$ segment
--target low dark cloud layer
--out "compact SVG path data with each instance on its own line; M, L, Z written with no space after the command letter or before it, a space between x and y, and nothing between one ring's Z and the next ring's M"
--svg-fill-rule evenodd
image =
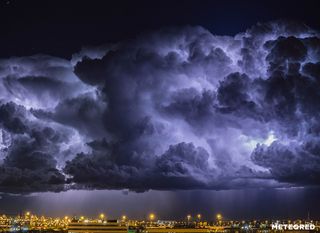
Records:
M202 27L191 27L164 29L140 36L132 40L95 48L87 48L74 55L71 61L49 56L37 55L31 57L13 58L0 61L0 191L9 192L58 191L69 189L128 189L138 191L153 189L169 190L174 189L225 189L259 187L279 187L319 185L320 179L320 115L320 34L300 23L276 21L257 25L235 36L216 36Z

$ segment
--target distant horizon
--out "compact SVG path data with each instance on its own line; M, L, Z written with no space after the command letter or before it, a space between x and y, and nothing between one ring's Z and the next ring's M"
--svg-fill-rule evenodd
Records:
M247 190L203 191L199 190L189 191L150 191L142 193L129 192L129 193L118 190L111 190L81 191L71 190L60 193L38 193L25 196L15 196L5 195L0 201L0 212L15 215L29 211L37 215L42 215L55 217L62 216L84 215L90 217L95 217L102 212L109 218L113 219L120 216L125 215L132 218L139 219L147 218L148 214L155 213L157 217L166 219L175 218L183 219L189 214L193 216L200 213L205 218L212 218L219 213L223 215L225 219L247 220L254 219L306 219L308 216L308 211L310 219L320 219L317 192L317 188L291 188L290 194L287 189L265 190L261 190L257 189ZM197 200L193 202L198 204L190 205L192 199ZM265 195L261 198L262 192ZM198 196L200 199L193 199ZM11 203L15 203L14 207Z
M284 219L277 218L271 219L273 218L268 218L260 219L255 218L251 219L224 219L219 221L222 222L233 222L231 221L239 222L251 222L255 221L260 222L265 222L267 221L271 223L272 222L283 221L283 222L290 221L307 221L305 222L312 221L320 221L319 219L303 218L282 218ZM169 219L165 218L164 219L158 218L154 220L150 220L147 218L138 218L140 219L132 218L128 218L127 221L142 221L149 222L170 221L191 222L189 223L202 222L213 223L220 222L214 218L210 219L204 219L198 220L196 216L193 216L191 220L187 221L187 217L183 218L173 218ZM97 220L100 218L98 217L91 217L83 215L76 215L72 216L68 216L71 220L79 220L79 216L84 216L86 220ZM58 219L62 219L66 217L66 216L54 216L36 215L36 217L40 217ZM113 222L117 220L121 220L121 216L117 217L119 218L107 218L102 221L109 222ZM8 217L17 217L20 215L8 215L0 213L0 215L4 215ZM19 216L23 216L23 213L22 215Z

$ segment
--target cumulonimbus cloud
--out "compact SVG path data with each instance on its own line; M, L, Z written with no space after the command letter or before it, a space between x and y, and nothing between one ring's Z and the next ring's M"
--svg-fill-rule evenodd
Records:
M202 27L189 27L164 29L140 36L133 40L96 48L87 48L74 55L71 61L54 57L40 55L0 60L0 191L7 192L59 191L71 188L106 189L127 189L139 191L154 189L223 189L255 187L278 187L318 185L320 181L320 117L320 40L319 33L302 24L291 22L276 21L255 26L234 36L216 36Z

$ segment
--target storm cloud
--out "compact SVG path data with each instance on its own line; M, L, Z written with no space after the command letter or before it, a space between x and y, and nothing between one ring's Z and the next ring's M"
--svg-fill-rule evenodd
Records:
M0 60L0 191L7 192L60 191L68 189L128 189L138 191L153 189L165 190L180 189L234 189L256 187L282 187L319 185L320 181L320 38L319 33L301 23L280 21L255 25L245 32L232 36L218 36L201 27L168 28L138 36L134 39L96 48L85 48L69 60L41 55Z

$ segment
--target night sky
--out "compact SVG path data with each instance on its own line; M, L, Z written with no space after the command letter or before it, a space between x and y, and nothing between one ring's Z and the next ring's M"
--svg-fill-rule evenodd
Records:
M187 215L201 213L209 219L220 211L228 219L273 218L302 218L307 217L320 218L319 188L320 180L320 17L315 1L154 1L36 1L0 0L0 212L10 214L26 210L49 215L81 214L93 216L102 211L114 218L124 214L134 218L142 218L152 211L162 218L181 218Z

